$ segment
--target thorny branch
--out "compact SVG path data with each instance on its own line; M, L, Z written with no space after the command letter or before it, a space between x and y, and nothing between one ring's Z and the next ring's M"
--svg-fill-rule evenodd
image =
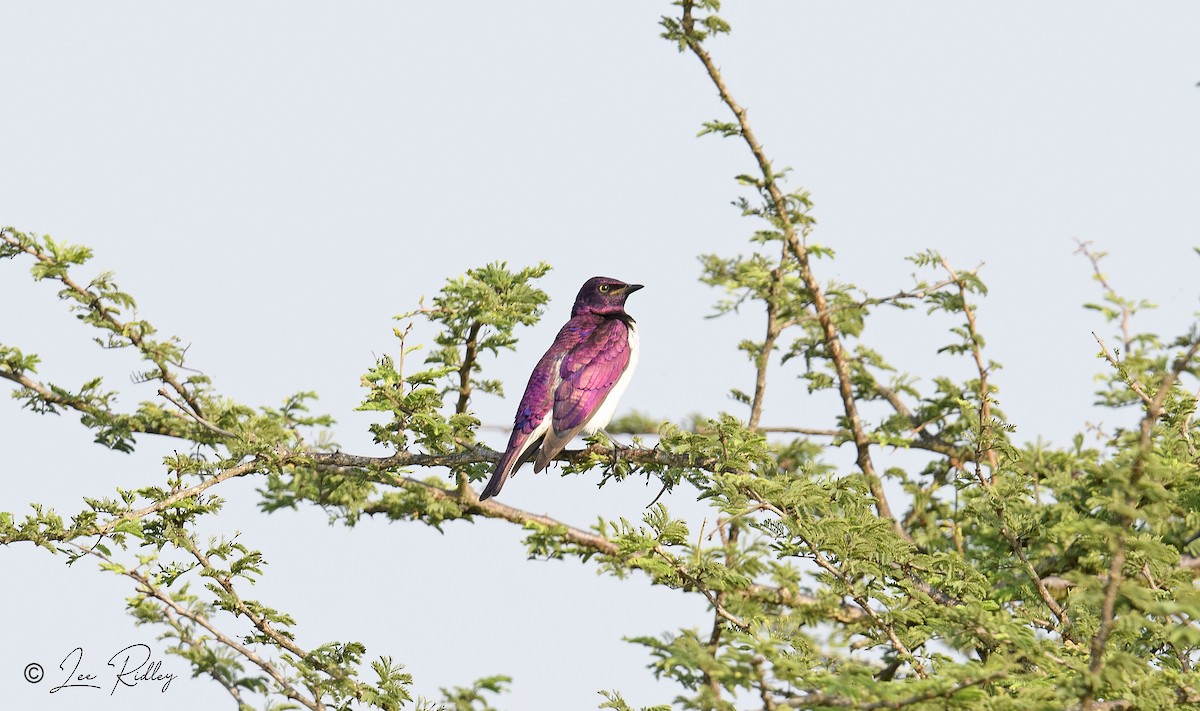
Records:
M170 386L179 397L186 403L192 414L200 418L204 417L203 410L191 390L187 388L177 379L169 361L164 355L155 352L144 339L140 328L133 327L130 323L120 320L114 312L102 302L99 296L78 283L67 274L63 273L52 277L62 283L90 311L101 321L108 324L113 332L119 334L137 348L158 370L158 378ZM53 264L57 261L53 256L36 247L25 244L6 228L0 231L0 240L46 264Z
M985 364L974 310L968 299L966 282L943 257L939 263L957 286L961 307L967 321L967 334L971 344L971 351L979 377L978 396L980 404L977 443L974 461L976 479L982 488L987 490L992 509L1000 521L999 531L1021 562L1040 598L1058 621L1060 630L1064 636L1069 639L1071 622L1068 614L1057 601L1038 575L1029 559L1019 538L1013 530L1007 514L1000 503L991 498L998 466L998 456L992 441L994 436L991 412L991 395L988 379L990 368ZM986 456L989 466L989 472L985 477L981 464Z
M1110 365L1119 373L1125 373L1126 371L1124 367L1110 351L1103 340L1094 332L1091 333L1101 347L1101 354ZM1143 402L1148 408L1153 403L1154 398L1147 393L1144 386L1139 382L1129 378L1128 383L1131 390L1140 397Z
M860 593L849 576L826 557L802 532L796 531L794 535L806 546L811 554L811 558L817 565L842 583L847 593L876 627L887 636L893 647L901 656L909 661L918 677L926 679L927 673L923 664L899 638L891 624L885 621L871 604L869 600ZM783 520L788 518L784 511L774 505L760 499L760 503L764 509L770 511Z
M0 377L15 383L36 394L41 401L49 405L66 407L99 419L109 417L119 420L128 420L128 416L108 412L84 398L75 397L64 391L54 389L19 372L12 372L5 368L0 368ZM141 426L139 430L145 433L167 436L178 436L180 433L163 428ZM181 422L187 419L184 415L175 413Z
M278 667L258 654L254 649L225 634L205 616L191 609L178 601L168 592L159 586L147 575L136 569L126 568L95 547L85 547L74 542L68 544L82 553L96 557L114 569L120 569L122 574L138 583L137 593L157 599L165 609L179 617L187 619L205 629L221 644L235 651L269 675L276 683L283 694L294 701L313 711L321 711L326 707L320 698L308 698L297 689Z
M483 325L480 321L474 321L469 328L463 361L458 371L459 381L459 396L455 409L455 413L465 413L472 393L471 374L478 356L478 337Z
M181 412L212 432L223 437L236 437L235 433L229 431L219 427L209 421L199 414L186 407L175 398L164 388L160 388L157 393L166 399L178 408Z
M967 287L965 281L943 257L939 263L949 274L958 289L962 309L966 317L973 358L979 375L979 386L978 395L980 403L979 423L980 427L975 463L977 477L982 481L981 462L985 453L990 467L989 481L993 481L998 467L997 455L991 441L994 434L991 422L991 396L988 380L990 369L984 362L981 345L981 337L978 331L974 311L967 297Z
M481 321L473 321L470 327L465 345L465 352L462 363L458 371L459 381L459 395L455 409L456 414L466 413L472 391L471 375L478 356L478 338L483 325ZM469 489L469 481L465 472L459 471L456 477L459 492L465 494Z
M280 648L292 653L302 659L307 657L308 653L295 644L292 639L276 630L267 618L249 609L235 590L231 581L226 575L211 575L236 604L236 614L245 617L251 624ZM217 571L208 555L197 546L190 536L184 534L182 547L202 566L205 571ZM322 670L329 674L329 670Z
M164 605L160 608L166 623L174 630L179 644L193 650L207 654L211 651L200 641L192 637L183 621L175 612L173 607ZM231 679L220 673L210 673L210 677L229 693L240 709L246 706L244 699L236 679Z
M873 711L877 709L900 709L936 699L949 699L963 690L1003 678L1007 673L1003 671L998 671L973 679L964 680L941 690L934 689L897 700L883 700L863 703L851 698L835 696L819 692L812 692L801 695L791 696L787 699L787 705L796 708L812 708L823 707L850 708Z
M875 468L870 451L871 441L859 414L853 388L849 361L844 351L823 290L811 268L809 252L799 234L785 195L777 180L777 175L761 144L756 137L749 123L746 110L734 99L713 59L704 47L695 27L694 4L693 0L682 0L681 24L688 49L700 60L724 102L737 119L740 134L757 162L762 178L759 186L769 196L778 227L782 230L786 246L796 259L801 278L812 299L814 309L823 333L823 337L838 378L838 387L846 417L857 452L857 463L873 496L878 516L891 520L898 535L911 543L911 536L893 515L881 480Z
M783 277L783 269L787 254L785 250L777 267L771 271L771 280L770 293L766 300L767 324L763 343L755 359L756 371L755 386L748 425L752 430L758 427L765 399L767 370L776 341L783 329L778 320L779 301Z
M1105 648L1116 622L1115 617L1116 600L1122 583L1126 556L1127 537L1135 522L1132 513L1124 513L1115 538L1104 593L1099 627L1091 641L1089 671L1092 681L1082 703L1084 710L1094 708L1097 682L1103 667ZM1131 380L1130 387L1141 396L1146 404L1145 412L1140 422L1138 449L1131 468L1129 486L1124 490L1125 508L1130 511L1136 504L1135 488L1143 475L1153 448L1153 428L1163 414L1163 406L1171 390L1200 350L1200 339L1196 339L1185 353L1176 360L1171 370L1167 372L1153 397L1148 398L1144 387ZM1097 336L1106 360L1121 372L1120 366Z
M439 500L451 500L463 505L465 514L477 514L508 521L523 527L533 524L558 531L566 542L609 556L618 556L618 546L603 535L571 526L549 516L537 514L504 504L494 499L480 502L475 492L468 488L466 497L458 489L449 489L395 472L407 466L453 467L476 462L497 460L500 454L483 446L463 452L444 455L399 452L387 457L373 457L334 452L300 452L281 448L274 452L274 467L309 463L319 469L343 474L353 471L378 484L419 490ZM47 538L75 545L74 539L109 536L126 522L139 520L167 510L185 500L197 497L211 488L228 480L265 471L269 463L265 457L260 456L219 472L192 486L175 490L168 496L147 506L126 511L107 521ZM738 594L763 603L788 607L806 607L820 604L818 599L790 589L752 583L741 589ZM564 451L558 458L570 462L592 454L610 454L608 448L596 446L581 450ZM620 455L627 458L672 456L656 450L634 450ZM857 608L847 607L838 614L843 621L851 621L861 616ZM370 515L386 514L387 508L377 504L367 506L363 512ZM26 539L26 537L0 537L0 545L9 545ZM707 596L710 591L698 584L697 589Z
M1075 253L1084 255L1089 261L1093 269L1094 277L1100 284L1111 303L1119 304L1121 309L1120 322L1124 352L1128 354L1132 350L1133 340L1130 327L1132 311L1128 303L1119 297L1100 268L1100 261L1104 254L1095 252L1091 249L1091 242L1076 239L1077 248Z
M955 279L947 279L942 281L927 285L923 285L919 288L911 290L902 290L886 296L878 297L870 297L854 302L828 306L824 312L817 312L794 317L780 322L779 326L781 330L806 322L820 319L823 315L828 316L841 311L863 309L868 307L889 304L896 305L904 301L925 299L929 295L940 290L945 287L956 283ZM977 270L971 270L968 274L975 274Z
M715 593L711 590L698 578L693 575L667 551L660 545L655 545L654 552L664 559L689 586L701 592L713 607L717 617L724 619L737 628L744 631L749 629L749 624L731 613L724 606L724 591Z

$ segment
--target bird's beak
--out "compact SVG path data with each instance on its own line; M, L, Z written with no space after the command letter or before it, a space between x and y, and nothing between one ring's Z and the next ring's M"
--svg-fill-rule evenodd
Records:
M625 286L625 290L627 294L632 293L645 287L644 285L638 284L630 284Z

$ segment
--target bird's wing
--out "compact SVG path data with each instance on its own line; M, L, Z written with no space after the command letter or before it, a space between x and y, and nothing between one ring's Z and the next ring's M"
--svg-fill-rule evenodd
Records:
M515 416L513 429L506 449L494 468L491 476L480 496L481 501L498 494L507 478L534 455L541 443L545 432L550 429L551 411L553 404L553 393L558 381L557 371L561 354L552 347L542 358L533 371Z
M554 394L561 381L560 365L566 354L592 333L595 325L590 319L571 319L562 329L551 346L539 361L530 377L514 418L514 426L506 449L494 468L490 479L479 497L484 500L498 494L507 479L525 462L534 456L542 442L545 433L551 429L552 411L554 404Z
M581 431L612 390L628 365L631 356L628 325L618 319L603 319L590 334L564 354L557 370L558 379L555 389L551 425L545 436L535 467L538 472Z

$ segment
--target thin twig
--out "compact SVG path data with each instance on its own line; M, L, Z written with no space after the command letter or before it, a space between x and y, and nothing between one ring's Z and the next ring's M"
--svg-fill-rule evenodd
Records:
M810 321L819 320L822 315L828 315L847 310L857 310L878 305L894 304L908 300L918 300L925 299L928 295L954 283L954 279L947 279L915 290L901 290L891 295L880 297L870 297L853 302L834 305L828 305L825 311L801 315L780 322L780 329L786 329ZM979 268L966 273L973 275L977 273Z
M1127 374L1127 371L1121 363L1112 355L1102 339L1093 331L1092 335L1101 347L1101 355L1121 374ZM1142 400L1146 405L1150 405L1153 399L1146 391L1143 385L1130 377L1127 381L1129 386Z
M1104 254L1092 251L1090 247L1091 241L1075 240L1077 245L1076 254L1083 254L1090 262L1094 273L1094 277L1101 285L1110 302L1120 305L1121 311L1120 325L1124 350L1127 355L1131 351L1133 343L1130 326L1132 312L1125 300L1121 299L1109 283L1106 277L1100 268L1100 261Z
M215 433L224 437L234 438L237 434L219 427L209 421L189 408L174 397L164 388L160 388L157 393L166 399L178 408L183 413L207 429Z
M205 655L211 654L211 650L201 643L191 637L190 633L171 607L165 605L161 609L167 624L175 630L180 645L184 645ZM213 669L208 670L209 676L227 691L238 705L238 709L249 707L244 701L236 679L228 678Z
M220 472L191 487L177 490L163 499L143 508L128 511L105 523L76 532L71 538L82 537L105 536L110 534L125 522L138 520L170 508L183 500L196 497L208 489L228 480L253 473L262 466L261 461L256 458Z

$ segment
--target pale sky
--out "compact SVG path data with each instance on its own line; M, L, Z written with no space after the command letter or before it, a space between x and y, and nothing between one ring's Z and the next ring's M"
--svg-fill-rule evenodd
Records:
M697 254L746 254L755 223L737 216L735 175L754 168L742 143L694 137L703 121L727 118L698 62L659 38L658 19L670 3L624 3L509 3L7 3L0 12L0 223L94 248L87 274L110 269L160 331L190 343L189 364L211 375L218 390L246 404L275 406L296 390L316 390L345 451L375 455L358 380L377 355L396 352L391 319L467 269L501 259L516 268L545 260L555 267L541 285L553 298L542 324L519 332L519 350L484 365L507 383L507 398L476 396L471 406L487 425L508 425L528 372L567 315L578 284L597 273L647 285L627 304L642 332L640 368L617 413L638 409L672 421L723 410L746 414L726 393L754 382L736 341L762 332L761 313L706 320L720 294L699 283ZM1118 423L1120 414L1091 409L1097 348L1090 331L1112 332L1080 304L1100 298L1074 238L1111 253L1105 268L1118 290L1160 304L1140 326L1173 338L1195 319L1200 226L1200 7L1192 3L825 3L729 2L733 34L709 45L769 154L814 196L815 242L837 249L838 260L817 263L818 274L886 295L912 284L908 255L934 247L960 268L982 267L991 293L978 310L1002 404L1022 441L1065 443L1088 422ZM621 638L712 625L701 597L598 576L592 563L526 561L519 529L496 521L449 525L443 535L420 524L365 521L353 529L330 527L319 508L258 515L254 478L219 486L229 506L211 526L263 551L270 566L248 595L295 616L301 645L352 639L407 666L419 695L499 672L516 677L503 709L595 708L601 689L618 689L634 706L669 702L679 690L650 678L647 653ZM114 652L135 641L166 649L122 610L131 586L84 560L71 569L44 551L18 545L4 550L0 698L24 708L209 708L230 703L217 684L189 677L184 661L166 657L164 667L182 675L165 693L154 688L50 693L60 661L77 645L98 670ZM83 509L81 498L161 482L168 444L146 437L133 457L100 449L74 416L38 417L0 400L1 509L21 516L35 500L68 515ZM155 391L129 383L135 360L96 348L47 283L33 284L20 261L0 264L0 342L42 355L41 377L70 387L102 374L130 409ZM634 479L597 491L593 479L525 470L505 485L502 501L586 528L599 516L637 520L658 489ZM938 354L950 322L918 312L880 313L865 342L917 376L966 372L966 363ZM764 424L830 427L836 412L804 391L794 362L772 371ZM688 489L664 498L674 513L704 516ZM46 682L27 684L21 670L34 660L50 671ZM487 429L484 439L499 447L505 433ZM484 616L497 596L505 615Z

